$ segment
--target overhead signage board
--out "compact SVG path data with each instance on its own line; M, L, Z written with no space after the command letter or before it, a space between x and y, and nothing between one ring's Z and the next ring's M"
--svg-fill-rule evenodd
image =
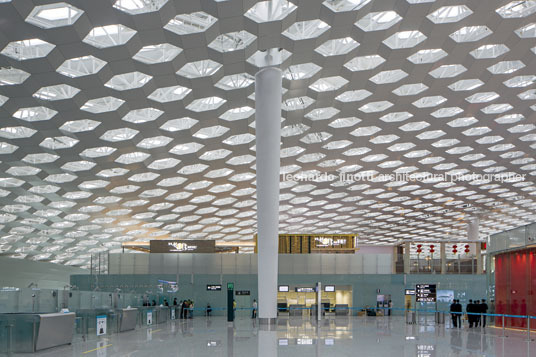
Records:
M248 296L250 295L250 291L248 290L237 290L236 292L235 290L235 295L240 296Z
M150 240L150 252L153 253L215 253L215 240Z
M314 292L316 291L314 287L295 287L295 292L304 293L310 292Z
M278 290L280 292L289 292L289 286L287 285L279 285Z
M335 286L331 285L327 285L324 287L324 291L327 292L335 292Z
M213 284L211 285L207 285L207 291L220 291L222 290L222 286L218 284Z
M415 289L405 289L405 295L415 295L416 293Z
M416 301L419 302L436 302L437 297L436 292L436 284L417 284L416 287Z

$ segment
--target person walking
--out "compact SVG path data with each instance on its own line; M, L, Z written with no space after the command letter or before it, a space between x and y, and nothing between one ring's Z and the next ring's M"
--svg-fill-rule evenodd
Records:
M209 317L211 316L212 309L210 304L208 303L207 302L206 312L206 316Z
M453 328L457 328L457 316L456 311L457 307L456 304L456 300L453 300L452 305L451 303L449 311L450 310L452 322Z
M258 305L255 299L254 300L252 306L252 319L255 319L257 316L257 309Z
M184 311L185 305L185 301L181 300L179 304L180 308L180 319L183 319L184 317Z
M481 314L480 307L480 300L476 300L474 304L474 311L476 314L475 316L474 314L475 320L475 327L481 326L480 325L480 320Z
M489 308L487 304L485 299L482 299L480 310L482 315L482 317L481 321L482 327L486 327L486 321L487 317L486 315Z

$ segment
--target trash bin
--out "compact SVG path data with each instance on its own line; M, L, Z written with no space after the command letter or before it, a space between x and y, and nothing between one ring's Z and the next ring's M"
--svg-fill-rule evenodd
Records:
M409 324L416 324L416 313L413 311L407 311L406 314L406 323Z
M436 312L435 314L436 324L445 324L445 313L443 312Z

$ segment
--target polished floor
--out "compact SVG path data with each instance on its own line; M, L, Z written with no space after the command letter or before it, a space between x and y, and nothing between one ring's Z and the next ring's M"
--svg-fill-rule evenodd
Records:
M444 356L488 356L515 357L536 356L536 341L528 342L527 334L521 331L503 330L495 328L453 329L448 322L444 325L435 325L432 316L416 325L406 325L403 317L363 317L329 318L322 321L319 328L314 320L295 318L280 318L275 332L260 330L256 321L245 317L239 318L230 326L224 317L199 317L192 320L177 320L147 328L141 328L134 331L98 338L94 337L88 341L78 341L69 346L60 347L34 354L41 357L92 356L233 356L368 356L416 356L421 357ZM535 332L531 339L536 338Z

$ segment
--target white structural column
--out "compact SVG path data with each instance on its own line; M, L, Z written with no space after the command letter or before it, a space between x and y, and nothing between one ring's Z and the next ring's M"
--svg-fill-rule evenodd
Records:
M468 221L467 232L469 242L470 241L478 241L479 239L479 218L475 217Z
M411 267L410 256L410 252L411 246L410 242L405 242L404 245L404 274L410 274Z
M260 70L255 77L255 81L256 157L257 215L258 235L257 239L258 255L258 283L259 305L259 324L275 324L277 313L278 245L280 151L281 125L282 81L282 73L280 69L273 67L267 67Z
M446 259L446 243L442 242L440 244L440 258L441 274L446 274L447 270Z

